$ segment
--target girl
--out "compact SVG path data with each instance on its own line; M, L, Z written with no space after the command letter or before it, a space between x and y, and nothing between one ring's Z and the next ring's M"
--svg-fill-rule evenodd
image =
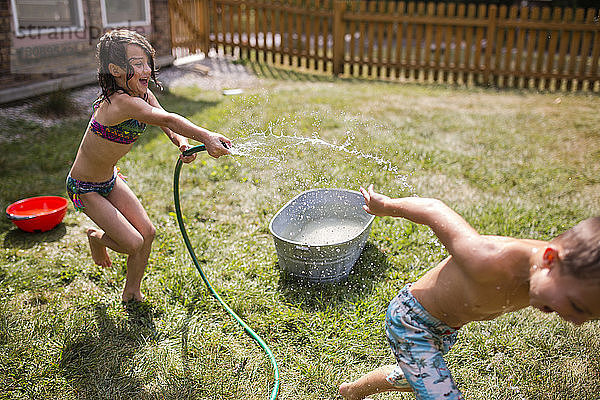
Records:
M87 235L92 257L95 263L104 267L112 266L106 248L128 255L126 283L122 295L122 301L142 301L141 282L150 252L155 230L140 202L117 171L116 164L132 147L134 142L144 131L147 124L159 126L181 152L190 147L186 137L204 143L209 154L216 158L229 153L230 140L223 136L200 127L181 116L164 110L148 87L151 80L158 86L154 66L154 50L146 39L138 33L127 30L115 30L102 36L97 47L97 55L99 63L98 78L102 93L93 105L94 111L67 179L67 191L76 209L85 212L100 229L88 228ZM183 162L192 162L196 155L182 157Z

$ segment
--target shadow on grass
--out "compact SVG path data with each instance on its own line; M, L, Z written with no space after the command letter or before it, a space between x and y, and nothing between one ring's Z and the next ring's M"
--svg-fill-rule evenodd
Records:
M326 74L318 74L307 72L303 72L295 70L283 68L256 62L248 62L247 65L252 72L257 76L270 79L292 81L323 82L332 82L336 80L332 75Z
M314 82L352 82L356 83L377 82L382 84L397 85L398 83L391 80L383 79L374 79L357 76L336 76L328 72L324 72L305 70L295 70L288 67L281 67L252 61L237 62L245 65L256 75L262 78L287 81Z
M304 309L312 311L320 310L356 299L363 298L371 292L374 286L372 283L379 281L385 277L385 273L390 265L384 253L368 241L357 262L353 267L349 276L341 281L334 283L315 283L305 280L301 280L284 271L277 262L276 268L280 269L279 290L290 302L300 305Z
M124 303L125 318L114 317L106 304L96 304L94 311L96 329L82 328L79 334L65 344L59 366L62 370L64 376L74 388L79 397L86 400L107 399L153 399L157 400L203 398L207 394L206 383L198 378L190 364L195 364L194 355L188 348L189 326L193 312L189 312L182 328L182 344L183 374L169 374L164 376L159 387L148 388L148 382L157 380L155 376L148 376L146 380L143 374L151 368L147 365L139 367L135 364L136 355L150 342L162 340L153 320L157 313L148 303Z
M65 377L75 389L79 397L85 399L114 398L135 398L144 391L143 386L144 382L136 376L133 359L140 348L150 341L157 340L158 334L154 324L153 314L150 305L143 304L125 304L125 310L126 318L120 319L116 316L109 315L107 304L97 304L94 309L94 323L82 327L65 342L59 366L62 370Z
M189 348L190 325L194 319L194 307L188 307L186 316L180 329L181 333L181 347L182 371L165 375L162 380L160 386L156 386L150 391L136 394L134 398L143 400L194 399L215 398L219 399L231 398L231 391L238 390L223 385L223 382L231 382L230 371L216 370L215 361L212 354L207 354L203 351L194 351ZM202 370L197 370L200 365Z
M64 223L61 223L52 229L46 232L32 233L23 231L17 228L12 229L8 231L4 238L3 247L6 248L11 248L28 249L39 243L44 242L46 243L59 241L62 237L66 235L66 227Z

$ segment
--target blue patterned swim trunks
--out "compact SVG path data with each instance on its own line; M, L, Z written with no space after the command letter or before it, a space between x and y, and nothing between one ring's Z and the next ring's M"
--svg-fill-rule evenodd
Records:
M448 326L429 314L410 292L408 283L390 303L386 316L386 335L398 364L386 379L396 387L411 387L418 400L463 400L463 396L457 387L448 369L443 356L456 341L457 329Z

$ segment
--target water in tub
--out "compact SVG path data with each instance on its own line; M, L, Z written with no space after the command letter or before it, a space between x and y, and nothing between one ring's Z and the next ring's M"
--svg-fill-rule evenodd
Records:
M340 243L350 240L357 236L364 229L364 224L359 221L336 218L326 218L307 223L292 240L304 244L316 246Z

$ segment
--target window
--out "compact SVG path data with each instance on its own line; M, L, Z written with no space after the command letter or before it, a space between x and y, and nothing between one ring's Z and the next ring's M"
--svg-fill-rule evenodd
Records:
M83 16L81 0L11 0L16 31L17 36L22 36L26 34L35 34L83 30Z
M103 23L105 27L122 27L136 25L150 25L150 9L149 0L131 0L127 1L119 0L101 0Z

